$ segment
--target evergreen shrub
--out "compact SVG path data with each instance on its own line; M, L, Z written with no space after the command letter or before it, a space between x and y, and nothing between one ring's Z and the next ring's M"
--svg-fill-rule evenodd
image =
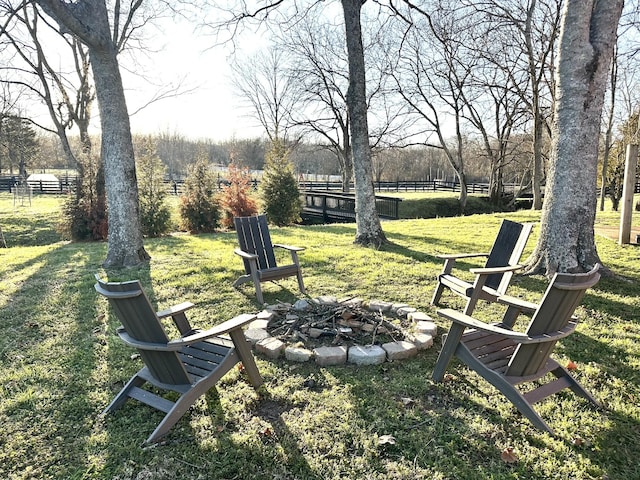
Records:
M197 161L190 169L184 185L185 193L180 199L179 210L181 219L179 228L194 233L200 233L213 232L219 226L220 214L219 205L216 196L216 180L210 169L206 156L200 155Z
M166 172L166 168L156 153L156 149L150 137L145 138L137 157L137 171L140 211L140 220L143 235L150 237L157 237L167 233L171 230L171 216L169 208L165 203L166 192L164 184L164 176Z
M282 141L275 139L265 157L265 167L260 190L264 208L270 223L280 226L289 225L300 221L300 216L302 209L302 203L300 197L300 193L293 169L293 165L290 161L286 147Z

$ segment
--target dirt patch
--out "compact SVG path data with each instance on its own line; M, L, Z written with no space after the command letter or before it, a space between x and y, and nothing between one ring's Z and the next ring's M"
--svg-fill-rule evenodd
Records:
M594 229L596 235L599 235L610 239L617 242L619 237L619 226L614 226L596 225ZM632 226L630 240L631 244L639 245L638 236L640 236L640 226Z

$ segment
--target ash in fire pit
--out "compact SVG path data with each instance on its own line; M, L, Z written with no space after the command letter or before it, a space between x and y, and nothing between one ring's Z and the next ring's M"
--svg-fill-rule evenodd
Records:
M317 363L323 365L343 363L348 359L354 363L377 363L412 356L417 350L431 346L436 328L430 317L405 304L396 304L380 301L365 302L361 299L351 298L339 301L333 297L320 297L312 300L300 299L293 305L284 303L268 306L246 333L249 340L255 344L257 350L269 357L276 358L283 352L288 359L296 361L305 361L315 357ZM355 359L365 355L365 359L361 361ZM376 361L371 361L371 355L375 355ZM326 360L325 355L329 355L332 360Z

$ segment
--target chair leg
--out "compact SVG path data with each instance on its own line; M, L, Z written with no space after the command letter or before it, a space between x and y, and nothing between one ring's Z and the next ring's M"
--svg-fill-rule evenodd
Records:
M264 304L264 300L260 282L259 280L254 280L254 284L256 292L256 295L258 303L263 304Z
M108 406L103 410L102 415L108 414L116 410L126 402L130 398L129 393L134 387L141 387L146 381L140 377L139 372L135 375L134 375L120 391Z
M464 326L453 323L447 335L437 360L436 365L432 374L432 379L434 382L438 382L442 381L445 372L452 358L456 351L463 333L464 331Z
M297 278L300 291L304 294L306 293L303 279L301 270L299 269L297 272Z
M239 329L228 332L233 342L238 356L243 365L245 371L249 380L253 387L257 389L261 385L263 384L263 380L256 365L255 360L245 336L242 330Z
M600 408L601 406L599 402L568 372L565 368L559 365L556 369L551 372L555 377L560 378L564 377L570 383L569 388L576 394L588 400L597 407Z
M193 404L197 400L200 395L204 394L207 389L203 389L195 387L182 395L180 397L175 403L173 407L165 416L150 436L145 441L146 444L152 444L158 442L160 438L166 435L169 431L187 411Z
M464 310L463 313L470 316L473 312L476 306L479 299L477 295L475 289L472 294L468 299Z
M491 379L484 377L506 396L511 402L533 425L542 430L554 436L554 432L542 418L534 409L532 406L514 386L509 383L502 377L498 375L496 375ZM483 374L480 371L478 373Z
M440 299L445 287L438 279L438 283L436 289L434 293L431 301L431 305L439 305L439 303Z

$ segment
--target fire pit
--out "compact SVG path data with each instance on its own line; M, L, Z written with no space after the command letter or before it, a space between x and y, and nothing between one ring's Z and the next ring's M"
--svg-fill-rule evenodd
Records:
M245 335L255 347L256 351L270 358L278 358L283 354L290 361L314 361L321 366L339 364L347 362L358 364L375 364L414 356L420 350L431 346L437 329L430 317L405 304L397 304L377 300L366 302L358 298L337 299L333 297L320 297L312 300L302 299L293 304L281 303L268 306L250 326Z

